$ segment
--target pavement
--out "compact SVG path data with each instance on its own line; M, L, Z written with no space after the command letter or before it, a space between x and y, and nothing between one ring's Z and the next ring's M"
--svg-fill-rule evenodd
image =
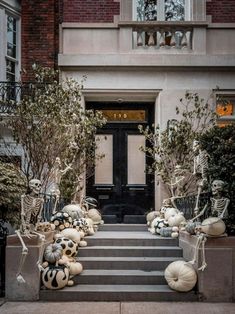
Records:
M70 313L75 314L143 314L180 314L184 313L197 314L235 314L235 303L224 303L180 302L43 302L39 301L31 302L6 302L0 299L0 314L66 314Z

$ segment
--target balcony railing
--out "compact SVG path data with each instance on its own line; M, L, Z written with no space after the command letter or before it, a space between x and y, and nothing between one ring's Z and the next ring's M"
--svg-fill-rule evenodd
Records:
M0 114L11 114L15 111L17 104L22 98L26 96L33 95L35 88L36 85L42 88L42 87L46 85L33 82L12 82L0 81Z
M183 21L183 22L176 21L172 22L162 21L155 21L137 22L134 21L130 22L119 22L120 27L132 27L133 49L141 48L151 48L169 50L177 49L180 50L184 49L189 51L192 50L193 42L193 37L194 31L196 27L204 27L208 24L204 23Z

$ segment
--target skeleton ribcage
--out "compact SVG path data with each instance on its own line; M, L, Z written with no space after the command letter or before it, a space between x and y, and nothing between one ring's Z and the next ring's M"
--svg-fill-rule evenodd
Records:
M23 203L25 216L25 220L26 224L36 224L39 213L41 208L42 200L43 199L33 197L29 195L26 195L24 198Z
M223 211L227 203L227 199L225 198L217 199L211 198L211 207L212 215L213 217L217 217L222 214ZM225 215L226 217L226 212Z

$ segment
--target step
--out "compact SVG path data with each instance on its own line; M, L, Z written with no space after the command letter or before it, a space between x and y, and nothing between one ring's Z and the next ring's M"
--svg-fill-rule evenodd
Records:
M84 270L87 269L127 269L150 270L148 271L155 270L163 270L172 262L178 260L183 260L179 257L80 257L76 259L83 265Z
M146 231L135 231L129 232L125 231L121 232L117 231L97 231L94 236L86 237L86 240L89 246L178 246L178 239L159 237L161 236L153 235Z
M185 293L173 291L166 285L85 285L81 284L70 287L66 287L61 290L40 290L40 301L56 301L60 300L67 301L184 301L198 301L198 295L193 291Z
M99 231L133 231L147 231L147 225L139 224L104 224L99 226Z
M88 269L83 271L80 275L73 278L75 284L91 284L98 283L103 285L106 284L120 285L127 284L132 285L130 284L141 285L139 284L146 285L162 285L167 283L164 276L164 271L154 271L132 270L110 270L98 269L100 270L94 269Z
M107 257L122 257L120 256L127 257L161 257L159 256L166 257L177 257L175 256L182 257L182 249L176 246L95 246L87 247L83 247L79 248L78 254L78 258L81 257L93 257L91 256L100 257L104 256Z

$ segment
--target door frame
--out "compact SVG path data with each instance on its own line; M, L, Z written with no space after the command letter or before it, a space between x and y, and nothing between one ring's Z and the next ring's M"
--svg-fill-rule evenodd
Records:
M133 121L112 121L108 122L103 128L99 129L97 133L104 134L104 133L108 134L111 130L116 128L119 129L130 129L126 132L131 135L133 128L133 134L136 134L137 127L139 124L147 126L147 125L151 126L154 124L155 116L155 102L151 101L139 102L123 102L121 103L109 101L86 101L86 109L101 110L101 109L118 110L136 110L141 109L146 111L146 117L145 122ZM151 200L150 198L151 207L155 208L155 181L153 176L146 174L146 182L145 186L150 191ZM87 191L91 191L91 189L100 187L100 190L105 190L106 188L105 194L109 194L108 188L110 191L110 195L115 182L113 181L113 184L107 184L99 185L95 184L94 177L87 180L86 185ZM124 180L126 183L125 190L126 194L129 187L138 190L138 184L128 185L127 182L127 172L124 171ZM146 154L146 163L147 165L150 159ZM126 150L124 158L127 162L127 152ZM115 176L115 170L113 166L113 180ZM115 164L115 153L113 156L113 161ZM127 136L125 136L125 141L127 141ZM143 185L139 185L139 189ZM122 192L124 194L124 188Z

